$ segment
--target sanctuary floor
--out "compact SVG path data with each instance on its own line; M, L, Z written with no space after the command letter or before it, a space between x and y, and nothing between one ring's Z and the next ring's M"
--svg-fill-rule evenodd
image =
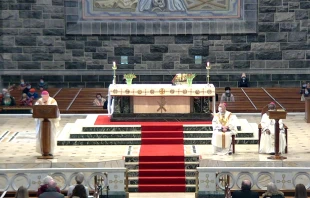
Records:
M118 146L58 146L55 153L55 159L49 160L38 160L35 158L39 155L35 152L35 123L31 115L0 115L0 169L17 168L71 168L111 167L124 166L118 163L126 153L128 146L124 145ZM305 122L303 113L289 114L285 122L289 129L288 142L288 146L289 153L285 155L289 158L287 160L274 162L267 160L267 155L257 153L258 149L258 145L236 145L236 154L230 156L226 155L212 155L212 149L211 145L197 145L197 150L202 159L209 160L207 165L222 166L288 166L292 167L301 166L310 166L310 150L310 124ZM66 123L73 123L78 119L84 119L87 115L63 115L60 124L60 130L64 127ZM164 197L162 198L176 197L172 194L167 193L158 194L130 193L130 197L138 198L143 197ZM251 123L259 123L260 119L260 114L237 114L238 118L242 119L246 119ZM180 193L177 198L185 198L194 197L194 193Z

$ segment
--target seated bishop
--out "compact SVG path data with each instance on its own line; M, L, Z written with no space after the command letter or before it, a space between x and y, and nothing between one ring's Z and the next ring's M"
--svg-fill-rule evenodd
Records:
M261 124L262 130L260 142L260 148L259 153L275 154L275 120L269 118L269 111L274 111L276 110L276 106L274 102L271 102L268 106L268 112L264 113L261 119ZM282 153L284 152L286 146L286 142L283 124L282 120L280 118L279 123L280 132L279 137L279 152Z
M217 153L226 154L231 154L232 139L232 135L236 135L236 116L234 115L230 112L226 110L226 103L220 103L218 109L219 112L215 114L212 121L213 131L212 140L213 150L213 154L219 154Z

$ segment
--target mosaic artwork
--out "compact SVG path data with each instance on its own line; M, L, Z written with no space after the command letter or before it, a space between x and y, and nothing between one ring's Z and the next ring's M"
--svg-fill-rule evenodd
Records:
M241 0L83 0L83 18L86 19L181 19L185 17L187 20L190 19L231 18L240 18L240 10Z
M152 12L179 12L194 11L215 10L219 11L220 10L229 10L229 0L168 0L111 0L94 0L94 10L108 11L117 12L123 11L136 12L143 12L147 11Z
M258 0L78 0L73 2L72 0L65 0L66 30L66 34L71 35L165 35L178 35L191 34L195 35L208 34L234 34L257 33Z

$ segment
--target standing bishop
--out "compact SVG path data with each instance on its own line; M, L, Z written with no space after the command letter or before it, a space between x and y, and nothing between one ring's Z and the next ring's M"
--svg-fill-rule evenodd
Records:
M221 153L224 154L229 154L233 153L231 151L232 135L236 135L236 116L234 115L230 112L226 110L226 103L220 103L218 109L219 112L215 114L212 121L213 131L212 140L213 150L213 154Z
M51 151L49 155L52 156L53 156L55 148L57 145L57 136L59 123L60 119L60 114L59 117L54 119L49 119L51 123L51 147L50 151ZM38 99L35 105L58 105L56 100L54 98L50 97L48 92L47 91L43 91L41 94L42 98ZM36 151L41 154L42 154L41 139L41 129L42 121L44 121L40 119L36 119Z
M275 154L275 120L269 118L269 111L274 111L276 110L276 106L274 102L272 102L268 104L268 112L264 113L261 119L262 135L261 133L260 148L259 153L274 154ZM279 122L279 127L280 131L279 138L279 151L280 153L284 153L286 146L286 142L283 124L282 119L280 119Z

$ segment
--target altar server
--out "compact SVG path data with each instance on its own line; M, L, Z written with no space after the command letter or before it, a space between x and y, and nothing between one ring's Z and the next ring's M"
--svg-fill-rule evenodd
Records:
M232 154L231 150L232 136L236 134L236 116L234 115L230 112L226 110L226 103L220 103L218 109L219 112L215 114L212 121L213 131L212 139L213 151L214 154L220 153L223 154Z
M264 153L273 154L275 153L275 120L273 119L269 119L269 111L274 111L276 110L276 106L274 102L271 102L268 106L268 110L267 112L263 114L261 121L262 132L261 136L260 145L260 153ZM284 132L283 123L281 119L279 121L280 134L279 135L279 152L283 153L285 149L286 145L285 133Z
M57 136L59 123L60 119L60 114L59 117L54 119L49 119L51 122L51 151L49 155L52 156L53 156L54 151L56 146L57 146ZM42 98L41 98L34 104L37 105L58 105L56 100L54 98L50 97L48 92L47 91L43 91L41 94ZM40 133L42 121L41 119L36 119L36 151L41 154L42 154L41 141L40 142L41 136L41 131Z

